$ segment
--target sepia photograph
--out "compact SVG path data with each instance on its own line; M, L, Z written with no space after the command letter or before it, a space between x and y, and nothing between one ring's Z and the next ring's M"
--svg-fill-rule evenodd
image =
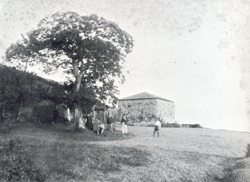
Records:
M250 182L250 23L250 0L0 0L0 182L12 181L17 182L123 182Z

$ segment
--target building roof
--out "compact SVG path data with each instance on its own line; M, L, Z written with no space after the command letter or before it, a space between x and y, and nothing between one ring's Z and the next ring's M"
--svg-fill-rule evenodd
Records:
M159 99L164 100L170 102L174 102L170 100L168 100L166 99L152 94L145 92L143 92L141 93L127 97L126 97L119 99L120 101L129 100L136 100L151 99Z

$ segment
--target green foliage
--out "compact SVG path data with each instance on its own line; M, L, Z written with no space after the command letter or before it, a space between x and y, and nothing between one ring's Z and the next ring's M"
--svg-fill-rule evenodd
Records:
M163 126L162 127L176 128L181 128L181 125L177 123L165 123L161 125Z
M17 114L20 108L24 105L35 103L44 100L48 99L52 100L57 103L61 103L64 102L63 98L65 94L65 89L60 85L54 82L43 79L33 74L18 70L16 68L0 65L0 105L1 121L7 118L7 114L11 112L11 117L16 117Z
M8 48L6 52L6 58L8 62L17 63L15 67L24 68L28 64L34 65L41 62L44 66L44 71L48 73L60 67L64 69L64 73L68 75L69 81L69 85L72 85L69 100L73 103L83 102L82 106L88 101L91 106L98 101L102 102L111 98L114 103L117 99L115 95L119 92L114 84L117 78L124 82L124 77L122 74L122 67L126 54L131 52L133 45L133 40L131 36L120 28L117 24L106 20L103 18L99 18L95 15L85 16L81 16L73 12L67 12L65 13L57 13L41 20L36 29L31 31L19 41ZM83 93L88 90L89 96ZM83 96L86 100L82 101Z
M73 90L74 84L73 82L70 82L64 85L64 89L66 90L68 94L67 95L65 100L64 98L64 102L68 107L73 108L74 104L74 103L78 103L80 107L81 107L85 114L91 113L93 106L97 104L97 101L95 97L95 92L93 88L89 86L84 87L80 87L78 94L74 97L72 99L71 95L73 94Z
M55 122L56 118L56 107L54 102L48 101L42 101L34 106L33 111L33 117L36 117L40 123L41 122L43 124L51 124Z
M33 74L29 74L22 71L18 71L14 68L9 67L0 65L0 100L1 118L2 122L5 118L7 112L15 113L18 109L23 101L28 99L34 97L39 89L35 88L34 83L36 79Z
M9 110L13 108L15 103L17 102L19 95L19 94L16 88L18 88L19 85L18 80L15 79L19 78L15 75L13 75L8 71L13 71L11 70L5 69L1 69L0 74L0 101L1 121L5 120L4 119L6 110Z
M0 181L44 181L44 177L38 169L34 166L33 162L30 157L25 151L22 145L22 143L20 139L13 139L9 141L9 142L1 152L0 150Z

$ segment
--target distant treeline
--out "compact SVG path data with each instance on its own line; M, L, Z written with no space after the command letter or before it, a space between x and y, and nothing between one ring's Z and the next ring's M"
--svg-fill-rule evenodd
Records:
M173 128L204 128L199 124L187 124L171 123L164 123L163 122L162 127ZM128 123L128 125L133 126L147 126L152 127L154 126L154 122L142 122L138 123Z

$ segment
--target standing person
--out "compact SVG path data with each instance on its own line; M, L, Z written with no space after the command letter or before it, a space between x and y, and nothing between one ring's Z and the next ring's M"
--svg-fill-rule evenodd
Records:
M108 125L109 131L113 132L113 119L112 115L109 115L107 119L107 123Z
M124 113L121 121L122 127L122 133L127 133L127 124L128 120L126 115Z
M86 117L87 118L86 127L91 130L93 130L93 124L92 117L89 113Z
M157 133L159 138L159 131L161 127L161 123L158 118L156 118L154 130L153 135L154 138L156 131Z

